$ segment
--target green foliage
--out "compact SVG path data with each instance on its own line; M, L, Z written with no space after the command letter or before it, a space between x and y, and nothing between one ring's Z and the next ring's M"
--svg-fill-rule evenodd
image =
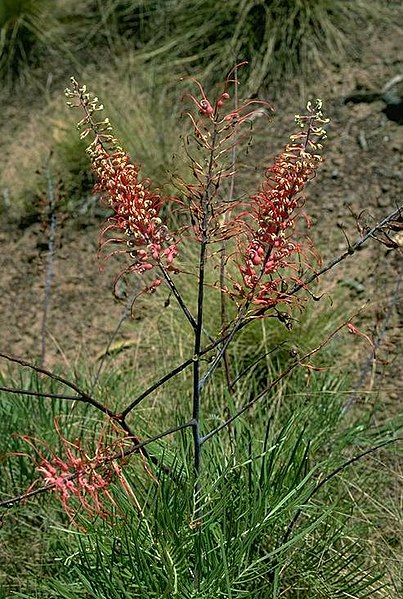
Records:
M335 498L334 491L349 475L348 471L339 473L340 484L334 480L330 496L325 487L315 492L318 483L343 463L351 452L359 453L364 441L362 429L342 431L346 424L340 415L340 385L334 381L333 393L317 393L308 407L297 409L283 426L275 417L268 417L265 405L255 413L253 421L242 420L205 446L205 469L198 501L202 507L203 523L193 521L193 476L187 471L186 456L190 448L190 441L185 434L164 445L172 474L157 473L158 483L145 479L135 464L126 471L126 479L132 490L129 494L117 487L114 491L121 515L114 526L79 519L88 531L65 536L64 563L54 581L45 583L42 593L66 599L88 597L109 599L131 597L229 597L274 598L289 594L302 599L375 596L379 573L372 565L363 540L355 541L363 532L350 515L350 504L341 497ZM202 558L200 584L194 587L191 576L198 554Z
M204 65L203 79L208 75L216 82L215 73L229 70L237 61L248 60L251 65L247 74L249 93L256 92L263 84L281 86L284 78L314 76L318 75L328 61L341 62L358 38L352 34L352 23L360 26L375 15L381 20L383 10L378 3L333 1L327 0L300 0L293 2L274 0L267 2L229 0L223 4L209 0L185 0L181 2L167 2L164 10L159 11L154 29L158 33L146 47L145 51L150 58L155 57L164 64L173 65L179 64L194 71Z
M0 78L13 79L19 74L23 67L34 63L38 55L38 51L49 52L57 39L54 33L55 22L54 13L50 10L51 4L48 0L3 0L0 4Z
M66 206L69 210L73 210L80 206L87 197L92 194L94 183L94 179L91 170L90 160L85 152L85 142L79 138L74 130L68 130L63 136L55 145L54 152L56 165L55 169L57 176L61 178L63 189L63 195L66 199Z
M208 77L215 83L217 72L221 73L233 66L236 61L248 60L251 66L247 74L249 93L255 92L263 84L281 86L284 78L316 76L328 61L341 62L357 41L356 28L360 30L371 19L383 20L388 10L381 2L349 2L325 0L299 0L295 2L242 0L228 0L224 3L207 0L183 0L179 2L155 0L96 0L68 3L45 0L3 0L0 6L0 75L16 76L23 65L45 66L49 72L50 61L54 70L66 69L66 58L81 70L80 64L108 60L112 68L124 61L128 54L133 54L141 61L147 60L147 69L158 73L158 77L171 82L173 74L202 68L204 80Z
M355 517L346 487L362 488L363 500L374 508L372 478L368 476L373 460L341 468L350 458L388 439L399 424L390 422L379 430L373 427L370 419L355 422L342 411L347 383L329 373L313 373L308 386L303 371L293 374L280 392L268 394L253 411L207 442L204 448L204 470L196 504L202 508L203 523L194 522L193 475L188 466L192 443L189 434L184 432L149 447L169 465L170 473L154 471L158 484L144 472L141 461L134 456L124 472L130 493L116 484L112 490L117 504L116 522L112 525L77 514L77 521L86 531L67 530L65 519L51 495L6 513L0 534L3 542L2 559L10 575L3 583L4 593L13 588L16 597L123 599L127 597L228 597L275 598L286 595L301 599L387 597L383 592L376 593L380 571L374 567L368 538L371 533L370 524ZM17 437L10 437L9 432L24 427L24 433L42 436L57 450L59 440L52 426L52 419L57 416L65 434L73 438L81 427L88 441L96 439L97 422L92 411L76 405L72 413L65 402L3 395L0 402L2 451L26 451L26 444ZM17 489L24 490L33 479L33 465L25 458L14 457L2 463L1 484L2 498ZM230 401L223 387L217 386L206 394L204 429L208 430L223 418L218 408ZM101 382L98 393L117 398L133 390L134 379L111 371ZM35 377L22 376L19 387L60 392L59 385L45 385ZM201 556L202 564L199 589L194 588L191 575L197 554ZM152 429L162 429L165 416L154 408ZM177 401L177 389L170 391L170 403ZM25 564L28 554L32 564L29 577ZM16 566L11 566L11 545ZM387 515L380 506L376 513ZM328 483L319 486L327 476Z
M94 49L101 51L106 48L115 52L121 52L125 41L132 36L135 48L139 48L152 37L152 28L150 22L158 11L162 10L166 5L165 0L75 0L73 4L60 1L60 20L66 35L71 36L74 43L86 55L94 56Z
M155 481L144 472L142 462L134 456L124 471L128 488L112 487L117 506L114 525L77 515L77 520L86 530L73 531L52 495L7 512L0 530L0 559L8 573L0 579L0 596L57 598L195 597L331 599L346 597L387 597L378 588L379 571L373 565L371 524L381 519L395 523L397 509L392 499L386 510L374 495L374 461L348 467L348 460L390 437L399 426L397 419L379 428L372 427L372 412L355 421L343 412L349 379L302 368L264 396L248 413L205 444L200 486L195 503L193 473L189 467L192 445L187 431L150 446L171 472L157 471ZM89 12L64 25L66 33L73 22L82 26L77 36L88 53L89 43L121 51L133 44L151 69L151 78L128 75L131 57L107 80L105 87L114 100L111 116L131 152L145 164L145 173L161 181L172 151L171 136L176 138L171 96L154 85L163 70L172 79L172 72L200 63L212 80L237 59L250 59L249 91L286 76L322 68L325 55L341 60L347 47L352 12L360 20L370 13L367 4L305 0L294 2L214 2L210 0L174 2L113 0L85 3ZM318 344L334 325L328 315L314 310L290 331L259 320L239 335L228 353L234 392L229 393L223 371L209 384L203 397L203 427L206 433L260 392L298 355ZM0 499L26 490L35 477L34 464L21 454L28 450L23 440L9 431L44 438L56 452L62 447L52 421L57 417L66 437L83 436L93 451L101 424L89 407L45 398L2 394L0 404L1 453L15 454L0 463ZM144 386L192 351L189 336L175 305L153 313L153 303L164 300L147 298L147 308L152 317L152 331L147 320L134 352L140 361L106 373L95 393L122 407ZM4 2L0 7L2 41L0 64L1 73L15 75L31 51L50 44L50 30L43 25L33 7L45 7L45 2ZM134 428L145 436L165 429L169 418L181 423L190 413L189 379L183 374L131 414ZM79 201L92 187L82 143L69 134L56 142L55 153L69 198ZM204 314L209 327L220 329L216 290L209 289ZM56 384L45 385L37 377L20 376L19 387L58 393ZM183 296L195 300L194 278L177 282ZM339 354L337 349L315 360L315 367L328 367ZM359 514L372 512L369 518L357 518L352 494L360 492ZM208 278L212 286L217 279L217 269ZM199 509L202 521L195 519L195 507ZM84 22L92 24L86 37ZM191 249L185 260L194 261ZM197 568L200 581L192 581Z

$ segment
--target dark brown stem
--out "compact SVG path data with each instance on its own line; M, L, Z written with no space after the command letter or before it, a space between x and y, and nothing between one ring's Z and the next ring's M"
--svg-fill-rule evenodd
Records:
M403 212L403 204L387 216L353 244L349 246L347 250L337 257L329 261L325 266L303 281L303 283L295 285L289 293L289 295L292 295L308 285L333 268L345 259L360 250L362 246L380 230L384 227L397 216Z
M124 409L120 415L124 421L128 415L137 405L158 388L192 364L193 364L193 358L192 358L185 361L181 364L162 377L148 388L134 400Z
M175 284L165 267L159 262L158 265L167 284L178 303L184 314L194 330L198 327L196 321L190 312L184 301Z
M30 363L20 358L1 352L0 353L0 358L2 358L28 368L51 379L59 382L68 387L77 393L77 396L73 398L76 401L91 405L96 409L107 416L112 420L118 423L123 430L132 438L136 441L138 438L133 432L125 420L125 418L121 415L111 410L81 389L75 384L70 381L43 368ZM52 397L52 394L48 394L38 394L44 397ZM66 396L64 399L72 401L71 396ZM151 461L155 462L155 458L151 456L145 456L150 457ZM33 391L26 394L29 395L34 395ZM9 392L14 392L9 389L4 389ZM24 392L22 389L20 392Z
M10 362L13 362L30 369L51 379L59 382L68 387L77 393L75 400L92 405L94 407L112 419L116 419L116 414L94 398L86 393L74 383L44 368L35 365L25 360L15 356L10 355L6 353L0 352L0 358L3 358Z
M399 437L387 440L357 455L343 463L343 464L334 470L323 479L317 483L313 490L309 493L307 498L305 499L305 503L309 501L319 490L339 473L352 464L388 445L403 440L403 437ZM296 523L304 510L300 507L289 524L285 533L282 539L281 545L283 545L287 542Z
M80 398L76 395L69 395L49 393L39 392L23 389L18 389L0 386L0 391L13 394L28 395L26 396L40 397L54 399L58 399L75 402L76 401L80 401Z

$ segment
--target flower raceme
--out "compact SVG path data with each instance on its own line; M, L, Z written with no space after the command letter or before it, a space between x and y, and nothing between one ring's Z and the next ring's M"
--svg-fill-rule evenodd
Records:
M215 100L210 100L199 82L193 79L198 91L196 95L188 93L183 96L189 98L196 110L187 112L192 124L196 146L205 156L200 159L188 153L193 175L193 183L181 182L184 199L164 197L157 189L153 189L149 180L139 178L139 167L133 164L112 134L109 120L96 120L95 114L104 107L72 78L72 90L66 90L66 94L74 100L69 105L81 107L85 115L78 125L82 130L82 138L92 133L93 139L87 149L97 178L96 189L113 212L100 234L100 251L112 247L106 257L119 254L127 255L131 263L116 278L130 272L144 275L156 267L164 274L169 270L180 272L174 263L178 253L179 233L170 231L161 217L161 208L170 208L174 204L188 207L195 236L200 243L212 244L236 239L236 251L230 255L237 265L240 278L227 274L228 284L222 288L241 305L245 302L260 312L279 303L291 303L295 299L287 293L289 281L300 282L301 268L307 264L307 253L314 253L312 244L299 242L295 238L295 221L301 217L302 202L301 193L321 162L321 142L326 136L323 125L329 121L323 117L320 100L308 105L308 114L295 116L300 131L292 136L284 150L265 171L265 179L259 190L246 201L223 197L223 182L226 177L234 177L233 150L239 142L239 126L273 110L267 101L248 100L232 109L228 109L230 85L237 86L238 82L232 75L238 66L227 77L223 90ZM154 291L162 282L156 277L146 290Z
M299 271L309 244L302 244L293 239L296 218L300 216L303 200L300 195L308 181L312 178L323 159L318 153L322 146L321 141L327 136L322 124L329 122L322 116L321 103L318 99L314 105L308 104L308 115L304 116L296 115L296 121L303 130L290 137L291 142L275 160L274 164L266 169L264 181L257 194L253 195L247 205L249 211L244 211L238 219L243 222L244 234L239 244L239 252L242 257L238 262L243 284L233 283L241 297L247 297L250 302L262 308L268 308L278 303L290 303L293 298L286 293L287 279L296 280L296 275L288 272Z
M59 455L52 450L45 441L26 436L21 436L33 449L37 457L32 459L40 478L33 483L26 493L27 496L36 485L41 482L57 495L65 512L72 521L79 507L90 517L97 515L107 520L111 515L110 509L117 506L108 488L115 479L127 490L127 485L122 474L122 466L124 462L124 451L126 443L131 442L128 438L121 435L112 427L108 434L101 434L95 453L92 457L85 451L79 440L71 442L64 438L61 433L57 421L55 427L61 441L64 456Z
M123 243L128 247L122 250L113 250L108 256L120 253L129 254L131 264L128 271L142 274L152 269L156 265L162 264L169 270L178 253L177 245L160 216L161 207L169 199L163 198L157 190L153 190L148 179L139 180L139 168L131 163L127 154L119 150L111 155L102 146L98 145L90 150L94 169L98 177L95 189L101 193L104 200L114 211L114 215L108 218L108 223L101 232L100 251L107 245ZM110 232L122 233L124 237L108 236Z
M104 108L98 103L98 99L87 92L86 86L80 87L75 79L71 78L72 89L66 89L66 95L71 99L67 104L72 107L79 107L84 111L85 117L77 124L82 129L81 138L85 138L90 133L94 138L87 148L97 180L94 190L101 194L101 200L113 210L113 215L109 217L107 223L100 233L99 250L100 255L107 245L115 248L106 254L106 258L119 254L128 255L131 264L121 272L117 278L130 271L142 275L157 266L172 270L172 264L178 253L177 244L161 217L161 208L175 199L162 196L158 190L152 188L150 180L140 178L139 167L131 162L128 155L119 144L118 140L111 134L112 129L108 119L96 120L95 114ZM160 285L161 281L157 278L147 288L150 292Z
M252 99L238 104L236 90L231 99L231 87L237 88L238 81L235 76L237 69L247 63L239 63L228 75L220 92L215 98L209 98L200 82L192 78L188 79L198 88L196 93L184 93L183 99L190 100L191 108L184 113L189 117L193 130L193 152L186 147L187 155L190 161L193 177L193 182L182 182L182 187L189 209L196 239L200 242L206 241L210 245L215 242L220 243L240 234L235 215L240 205L239 201L225 193L225 179L233 180L235 175L235 150L242 140L242 124L251 123L257 118L264 116L268 119L273 109L268 101ZM236 107L229 106L232 99Z

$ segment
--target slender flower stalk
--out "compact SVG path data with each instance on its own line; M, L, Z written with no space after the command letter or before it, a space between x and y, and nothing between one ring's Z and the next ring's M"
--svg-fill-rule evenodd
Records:
M188 93L184 94L183 99L189 99L196 108L196 115L192 109L185 112L192 124L195 150L193 154L186 148L190 160L193 177L192 183L181 181L181 189L185 197L184 204L188 205L194 234L199 243L205 242L209 244L223 242L238 235L239 227L233 216L241 203L231 197L229 202L224 183L226 179L234 180L234 149L241 141L240 132L245 121L251 122L256 118L262 116L269 118L273 108L269 102L260 100L247 100L231 109L228 106L231 101L231 86L237 87L238 81L233 75L244 63L240 63L228 74L223 88L213 100L209 98L200 82L192 78L189 80L197 86L198 94Z

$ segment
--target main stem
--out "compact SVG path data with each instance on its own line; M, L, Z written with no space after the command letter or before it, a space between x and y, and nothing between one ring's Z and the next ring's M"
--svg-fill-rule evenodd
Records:
M216 128L214 128L212 139L208 169L206 175L205 188L201 200L200 241L199 267L197 309L197 316L194 339L193 372L193 411L192 415L194 423L193 428L194 454L194 469L196 480L196 485L195 489L196 495L198 490L198 480L201 468L200 406L203 383L200 379L200 368L201 342L203 326L204 290L206 255L208 239L208 233L209 213L211 200L210 193L210 189L213 182L214 156L217 133ZM198 510L195 510L196 517Z
M193 410L192 415L194 423L193 428L194 454L194 469L196 480L196 492L198 485L198 478L200 473L201 463L200 425L199 421L200 415L201 386L200 385L200 360L201 342L203 315L204 287L206 248L206 240L202 239L200 248L199 265L199 278L198 297L197 320L197 325L195 331L193 377ZM202 236L205 237L205 231Z
M196 527L200 528L202 516L202 509L200 501L201 452L202 448L200 429L200 407L203 382L200 378L201 341L202 337L203 325L204 291L206 256L208 240L208 230L210 203L211 202L210 189L213 182L214 155L217 132L214 127L211 147L209 164L207 172L204 192L201 198L201 209L202 217L200 223L200 244L199 265L197 311L197 318L194 336L193 375L193 410L192 414L193 422L192 427L194 450L194 473L195 477L194 490L194 514L193 519ZM195 540L194 588L199 588L202 568L202 556L199 542L200 538L199 533Z

